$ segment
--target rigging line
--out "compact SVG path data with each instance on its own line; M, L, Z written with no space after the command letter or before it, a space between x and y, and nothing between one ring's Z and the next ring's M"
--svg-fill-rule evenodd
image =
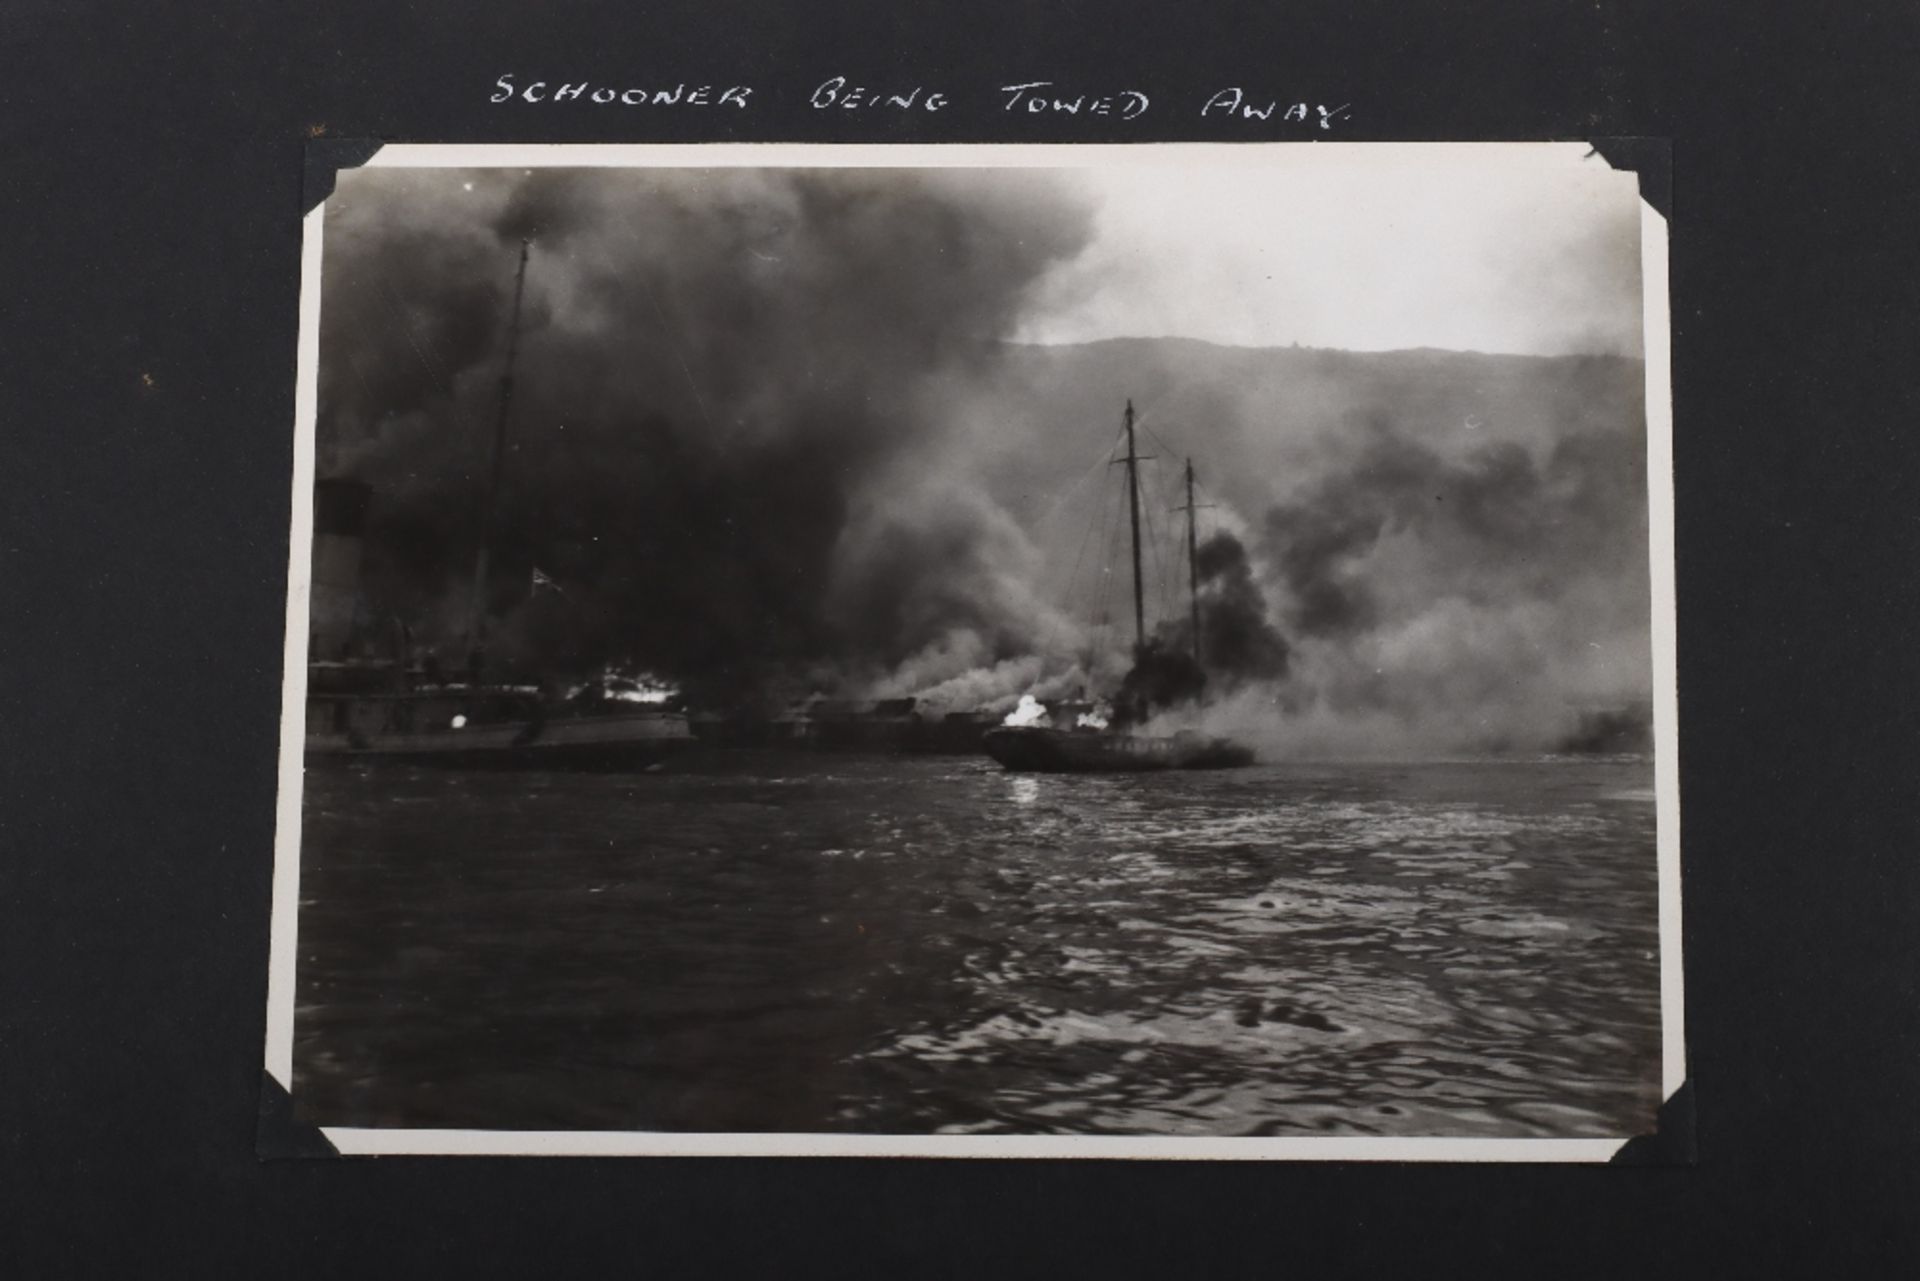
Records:
M1144 432L1155 443L1170 454L1178 451L1173 450L1171 446L1152 429L1150 422L1153 416L1152 411L1140 411L1136 416L1136 428Z
M683 373L703 422L710 432L716 430L704 396L698 385L686 356L667 317L646 277L646 272L635 273L635 278L660 321L661 331Z
M1069 501L1076 501L1087 488L1087 481L1092 475L1092 469L1081 473L1056 495L1052 504L1033 523L1033 531L1046 545L1056 541L1050 535L1068 508Z
M476 435L454 387L454 374L438 355L422 345L413 325L410 310L388 279L382 276L378 282L388 301L388 309L397 319L397 324L425 371L444 391L449 414L455 426L454 441L466 443L469 448L477 447ZM355 364L355 373L365 391L371 393L364 376Z
M1099 496L1093 521L1088 524L1067 579L1064 593L1069 613L1076 607L1080 581L1080 566L1084 561L1086 550L1096 532L1104 523L1107 505L1111 495L1111 487L1103 485L1098 490ZM1105 463L1104 459L1096 462L1095 466L1100 467Z
M423 345L416 331L411 311L388 279L382 277L379 284L389 300L389 309L398 319L398 324L422 366L434 381L441 386L446 396L449 413L459 428L461 439L469 435L470 419L454 389L455 373L431 345Z
M1100 538L1100 558L1095 570L1093 585L1097 604L1096 617L1100 625L1105 626L1111 618L1113 586L1112 570L1122 508L1120 502L1103 503L1103 517Z
M1153 592L1149 597L1157 619L1165 619L1165 567L1162 540L1154 525L1153 510L1156 504L1151 502L1151 492L1142 515L1143 523L1146 528L1147 544L1150 550L1150 563L1154 572Z
M1139 596L1137 621L1143 624L1148 613L1158 613L1153 592L1157 586L1158 564L1157 536L1154 529L1151 496L1151 481L1136 477L1135 482L1138 489L1138 500L1145 510L1141 511L1139 519L1145 555L1142 576L1146 582L1136 581L1134 585ZM1138 643L1145 645L1153 633L1143 625L1139 628ZM1143 465L1154 460L1152 456L1140 456L1138 465Z
M1162 551L1162 573L1160 595L1161 615L1163 620L1172 620L1179 617L1176 605L1179 587L1178 559L1175 554L1179 534L1172 522L1168 520L1163 528L1161 547ZM1161 519L1165 520L1166 514L1163 510Z
M444 365L434 359L422 345L414 331L409 312L390 281L382 275L379 285L388 297L390 310L400 317L400 327L423 367L438 382L446 383L450 380Z
M1102 465L1103 459L1098 459L1063 491L1051 510L1037 522L1036 528L1044 539L1056 516L1069 497L1077 496L1080 490ZM1084 558L1086 547L1094 531L1094 524L1090 523L1084 532L1071 568L1063 581L1059 583L1059 594L1071 610L1073 596L1077 587L1079 567ZM1058 567L1058 562L1050 560L1046 581L1051 584ZM1103 510L1106 487L1101 486L1102 505L1096 509L1096 522L1099 512Z
M1175 598L1174 586L1168 568L1170 561L1165 547L1156 539L1154 549L1154 562L1156 570L1157 608L1163 618L1171 616ZM1135 426L1146 434L1150 441L1159 447L1165 457L1184 456L1148 425L1152 414L1150 410L1136 413ZM1170 504L1174 489L1172 482L1168 482L1160 498ZM1168 476L1170 472L1161 474Z
M1194 506L1193 516L1196 546L1204 544L1208 536L1204 530L1200 512L1218 505L1208 489L1196 479L1193 487L1192 502Z
M1177 524L1170 524L1168 528L1169 563L1173 568L1164 593L1162 605L1167 617L1186 617L1186 611L1181 608L1180 596L1183 583L1179 581L1183 569L1187 568L1182 530ZM1169 513L1185 511L1187 495L1183 492L1184 471L1168 473L1168 482L1162 495L1164 510ZM1198 527L1198 509L1202 491L1196 481L1192 501L1197 508L1191 516L1195 520L1196 542ZM1150 433L1157 443L1172 456L1179 456L1177 452L1156 434Z
M1115 501L1111 506L1111 527L1103 531L1102 546L1104 557L1098 581L1100 597L1099 626L1106 627L1110 625L1112 614L1112 602L1115 586L1112 564L1116 557L1114 549L1120 535L1120 516L1124 505Z
M1100 533L1104 522L1107 488L1103 485L1095 489L1094 510L1092 518L1087 525L1075 557L1061 585L1060 593L1066 610L1071 617L1080 618L1082 609L1092 610L1094 591L1092 586L1083 584L1081 577L1081 566L1085 563L1086 549ZM1087 475L1091 476L1102 460L1098 460L1089 469ZM1049 571L1049 581L1058 568L1055 564Z
M1080 487L1099 470L1107 460L1103 458L1097 458L1090 466L1061 490L1052 505L1036 524L1042 528L1050 524L1059 511L1069 498L1075 495Z
M1081 596L1081 566L1085 563L1086 549L1094 537L1103 510L1097 494L1092 499L1093 510L1088 513L1075 553L1070 562L1064 556L1046 555L1046 567L1042 577L1041 592L1071 616L1076 616Z
M1166 466L1160 473L1160 494L1156 495L1156 516L1162 520L1160 527L1160 612L1165 619L1173 607L1173 591L1175 587L1175 562L1173 558L1173 541L1177 536L1177 531L1167 519L1167 494L1173 490L1173 471L1170 454Z
M1147 433L1152 440L1159 445L1163 452L1170 458L1184 458L1192 456L1184 451L1177 450L1148 428ZM1169 485L1169 492L1173 492L1175 486Z
M371 406L374 399L373 388L360 368L358 361L348 360L348 365L361 389L363 396Z
M1155 404L1164 404L1178 399L1180 395L1200 381L1196 378L1188 378L1176 384L1165 392ZM1154 412L1152 408L1137 412L1135 425L1153 435L1151 429L1142 420L1150 421ZM1164 448L1168 447L1155 434L1154 438Z
M1114 487L1104 483L1099 487L1101 496L1098 520L1100 543L1100 559L1088 591L1087 605L1091 614L1097 605L1097 625L1104 626L1109 615L1111 596L1111 574L1113 534L1108 522L1117 522L1119 506L1114 503ZM1118 450L1118 443L1124 436L1124 429L1116 429L1110 439L1109 449L1098 465L1106 472L1116 460L1113 456Z
M1151 610L1155 608L1151 589L1157 584L1157 541L1154 531L1152 505L1149 491L1141 494L1141 523L1144 570L1147 580L1143 585L1142 609Z
M1168 541L1171 533L1163 526L1157 526L1155 538L1156 594L1156 611L1162 623L1169 617L1170 583L1168 568ZM1150 495L1158 517L1165 514L1159 509L1164 499L1162 494Z
M1184 532L1180 523L1171 519L1172 512L1176 511L1184 480L1184 469L1169 468L1162 494L1163 511L1169 518L1166 544L1169 570L1165 593L1164 607L1167 618L1184 618L1188 614L1181 608L1186 562Z

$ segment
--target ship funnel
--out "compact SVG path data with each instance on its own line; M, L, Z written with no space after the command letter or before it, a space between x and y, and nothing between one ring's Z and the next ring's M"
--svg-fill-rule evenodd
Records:
M317 660L343 657L353 637L358 605L363 538L372 492L368 484L344 478L319 479L315 484L310 611L310 655Z

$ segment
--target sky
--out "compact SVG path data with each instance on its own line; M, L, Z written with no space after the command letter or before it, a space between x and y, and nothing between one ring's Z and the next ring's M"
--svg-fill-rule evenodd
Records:
M1179 335L1239 346L1313 346L1365 351L1428 347L1524 354L1640 354L1639 201L1634 175L1617 172L1582 144L1426 146L1350 145L1182 149L1207 160L1086 168L1070 178L1095 201L1094 239L1080 255L1048 275L1020 339L1051 344L1112 337Z

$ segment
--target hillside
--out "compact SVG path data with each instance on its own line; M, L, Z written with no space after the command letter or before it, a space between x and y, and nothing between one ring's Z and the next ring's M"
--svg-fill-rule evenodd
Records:
M1143 451L1192 454L1208 491L1251 516L1348 453L1354 436L1380 427L1413 438L1444 456L1459 456L1493 442L1514 441L1539 454L1575 433L1643 433L1643 366L1639 360L1609 356L1535 357L1421 349L1372 353L1306 348L1241 348L1179 338L1131 338L1058 346L1008 344L991 392L971 410L970 436L992 492L1025 520L1036 517L1108 447L1120 425L1122 405L1130 396L1152 438L1143 437Z

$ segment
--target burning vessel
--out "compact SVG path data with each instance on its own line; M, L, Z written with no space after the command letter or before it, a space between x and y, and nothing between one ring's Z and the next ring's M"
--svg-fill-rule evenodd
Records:
M704 744L722 748L777 748L813 751L923 755L980 755L984 734L1001 722L998 712L941 710L913 697L852 701L813 695L769 713L765 709L724 711L704 708L692 712L692 731Z
M1186 731L1166 736L1150 736L1078 725L1070 730L1044 725L1001 726L986 733L983 742L989 754L1005 768L1019 772L1140 772L1161 770L1235 768L1253 763L1253 751L1228 739Z
M360 529L371 493L356 481L329 478L316 483L314 576L305 709L305 751L309 763L356 760L472 768L490 767L625 770L652 767L695 741L673 691L607 671L567 689L489 678L476 647L465 671L445 672L432 654L417 650L404 624L368 628L359 617L357 594Z
M1185 730L1168 736L1132 733L1129 726L1144 719L1148 710L1142 699L1124 699L1111 718L1091 711L1075 717L1070 727L1055 726L1047 709L1028 695L1002 725L985 733L982 746L993 759L1009 770L1025 772L1133 772L1178 769L1236 768L1253 763L1253 750L1230 739ZM1133 405L1127 401L1124 418L1126 453L1118 462L1124 463L1130 517L1136 672L1160 656L1146 638L1142 575L1139 465ZM1200 670L1200 641L1194 488L1194 473L1190 458L1186 466L1186 533L1193 656L1196 676Z
M687 717L672 691L606 672L568 689L500 680L487 672L484 648L490 537L499 494L529 245L521 243L509 340L495 426L484 520L476 558L465 670L446 673L433 655L417 654L407 627L398 622L370 637L358 614L359 575L364 526L373 495L370 486L345 478L324 478L315 484L313 571L305 712L305 751L308 761L355 760L472 768L487 767L628 770L650 768L695 742Z

